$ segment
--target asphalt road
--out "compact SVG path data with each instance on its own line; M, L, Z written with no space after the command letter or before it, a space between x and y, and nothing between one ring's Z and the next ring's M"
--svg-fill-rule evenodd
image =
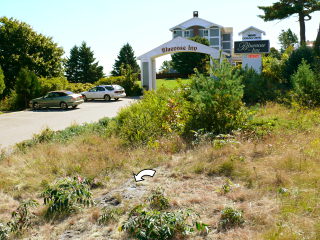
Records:
M100 100L90 101L79 105L77 109L72 109L64 110L52 108L53 109L43 109L36 111L28 110L17 112L2 114L0 116L0 149L4 149L24 140L31 139L33 135L38 133L47 127L53 130L61 130L73 124L81 124L87 122L95 122L104 117L114 117L122 107L126 106L136 100L136 98L123 98L119 100L107 102Z

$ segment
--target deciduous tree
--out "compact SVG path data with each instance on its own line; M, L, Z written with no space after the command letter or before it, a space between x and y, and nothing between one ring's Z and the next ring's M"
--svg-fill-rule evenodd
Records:
M296 34L292 32L290 28L286 31L282 30L282 31L279 36L278 39L281 45L281 52L284 52L289 46L293 46L296 43L298 43L298 38Z
M53 42L52 38L37 33L27 24L14 19L13 18L1 17L0 20L0 64L4 72L6 89L5 89L4 94L6 95L14 88L17 76L19 72L22 68L27 68L38 76L47 77L53 77L61 75L63 73L62 62L63 49Z
M270 6L258 6L258 8L264 11L264 15L258 15L265 21L270 21L279 19L279 20L287 18L297 13L300 27L300 43L303 44L306 42L305 31L306 33L305 25L305 21L311 20L311 13L315 12L320 10L320 0L280 0L274 3Z

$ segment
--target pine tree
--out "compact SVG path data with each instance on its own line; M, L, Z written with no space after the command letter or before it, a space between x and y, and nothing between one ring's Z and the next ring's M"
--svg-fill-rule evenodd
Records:
M95 62L94 53L91 48L83 41L80 47L75 46L71 49L70 53L70 57L67 61L65 65L66 69L66 77L70 82L91 83L98 81L100 78L104 77L103 68L102 66L99 66L99 62Z
M259 6L258 8L264 11L264 15L259 16L265 21L270 21L279 19L279 20L287 18L294 14L298 14L298 18L300 27L300 44L304 44L306 41L305 31L306 33L305 25L305 21L311 20L311 13L315 12L320 10L320 4L319 0L280 0L274 3L270 6Z
M19 73L16 81L15 88L17 95L17 102L18 106L24 108L28 106L28 102L33 98L39 96L40 90L40 84L36 75L32 72L25 68L22 68Z
M121 69L123 69L127 67L125 66L130 66L133 73L137 73L141 71L140 70L138 63L137 65L136 57L134 56L134 52L132 48L129 43L126 43L121 49L119 53L118 57L113 66L113 69L111 73L114 76L120 76L121 74Z
M70 82L75 82L75 83L79 82L79 71L80 73L79 64L79 48L76 46L74 46L70 51L70 58L67 59L65 66L66 72L65 70L65 75Z

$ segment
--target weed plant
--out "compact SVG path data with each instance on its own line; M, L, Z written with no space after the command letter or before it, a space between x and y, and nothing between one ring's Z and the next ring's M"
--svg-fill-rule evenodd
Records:
M86 181L80 177L75 177L73 178L65 178L57 180L56 182L52 184L47 186L41 195L44 199L44 204L48 206L46 213L46 217L51 218L68 215L76 211L82 207L88 207L93 205L92 194Z

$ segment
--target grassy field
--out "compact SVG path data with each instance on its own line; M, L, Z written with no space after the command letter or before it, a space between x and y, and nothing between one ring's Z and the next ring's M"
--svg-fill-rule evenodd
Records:
M192 81L189 79L180 79L182 80L177 81L176 79L157 79L156 82L157 87L163 86L167 88L174 88L179 86L179 81L181 81L182 84L188 84ZM141 81L138 82L141 87Z
M170 202L170 209L174 210L190 208L197 212L204 223L208 224L211 230L207 236L195 232L189 239L257 239L280 240L320 239L320 194L319 190L320 162L320 109L292 109L276 104L267 104L266 106L251 108L254 113L253 128L238 132L229 137L212 141L202 140L190 147L179 136L170 136L159 140L156 145L133 148L123 145L119 138L106 138L103 129L92 127L82 131L67 130L71 133L61 133L54 138L47 132L37 137L42 141L33 141L29 146L23 145L12 155L0 154L0 221L9 221L12 212L23 199L33 198L42 203L40 194L45 185L60 177L71 176L83 176L91 178L100 183L98 188L92 190L95 200L107 196L118 199L120 203L117 207L122 210L116 220L104 226L98 225L97 220L102 211L99 205L79 211L67 218L54 223L43 220L37 221L37 226L23 236L34 236L38 239L61 238L66 231L71 231L79 239L103 238L114 239L128 239L126 235L118 230L120 225L127 217L131 209L137 204L144 204L151 191L155 188L161 186ZM227 231L217 231L221 210L227 206L231 206L242 211L245 221L244 225ZM147 178L143 183L134 183L132 174L146 168L155 168L157 172L154 178ZM35 213L42 220L44 207L40 207Z

